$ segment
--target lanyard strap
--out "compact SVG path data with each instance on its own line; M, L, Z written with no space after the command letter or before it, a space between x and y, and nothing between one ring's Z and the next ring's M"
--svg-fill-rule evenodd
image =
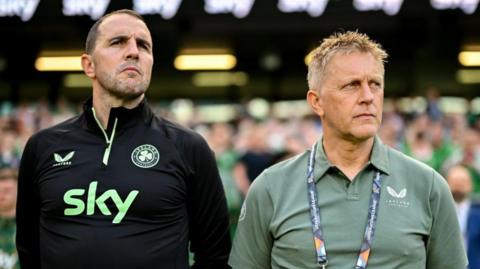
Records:
M314 177L314 168L316 149L316 143L312 147L308 161L307 176L307 182L309 202L311 220L312 224L313 237L315 245L317 259L317 263L324 268L327 266L328 262L325 245L325 241L320 218L320 211L318 203L318 197ZM367 265L369 256L371 251L371 245L373 241L378 213L378 207L380 199L381 187L381 175L378 170L372 184L372 189L368 212L368 217L363 240L355 267L355 269L365 269Z

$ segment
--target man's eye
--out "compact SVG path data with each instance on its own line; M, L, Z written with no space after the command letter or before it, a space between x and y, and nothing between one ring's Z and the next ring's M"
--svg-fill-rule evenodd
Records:
M121 43L123 41L119 40L115 39L117 40L112 40L111 43L111 45L117 45Z
M144 42L139 42L138 41L137 46L143 49L148 50L150 49L150 45L148 43Z
M373 82L370 82L370 87L377 89L382 87L381 83L375 81L371 81Z
M352 81L354 82L351 82L346 85L345 86L344 88L348 89L352 89L357 88L360 84L360 83L356 81Z

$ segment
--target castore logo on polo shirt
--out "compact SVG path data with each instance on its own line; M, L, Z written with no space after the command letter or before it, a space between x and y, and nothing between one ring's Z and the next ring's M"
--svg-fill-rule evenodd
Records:
M410 204L409 201L406 201L407 189L405 188L402 189L398 192L390 186L386 187L388 193L390 197L390 199L386 198L386 203L391 206L398 207L409 207Z
M403 189L398 193L392 188L388 186L387 185L387 190L389 194L395 198L405 198L407 191L405 188Z
M60 166L67 166L71 165L71 161L70 161L73 157L75 153L75 151L73 151L62 157L58 153L54 153L54 158L55 162L53 165L53 167Z

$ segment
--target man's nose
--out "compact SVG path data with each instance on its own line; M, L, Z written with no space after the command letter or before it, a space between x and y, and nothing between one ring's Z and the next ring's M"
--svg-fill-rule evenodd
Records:
M371 103L374 99L374 95L373 90L367 82L363 82L360 91L361 98L361 102Z
M129 59L138 59L139 55L139 49L136 41L134 38L130 38L127 43L126 50L126 58Z

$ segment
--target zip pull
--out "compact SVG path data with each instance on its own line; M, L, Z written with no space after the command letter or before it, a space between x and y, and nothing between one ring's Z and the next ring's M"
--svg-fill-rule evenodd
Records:
M105 150L102 162L106 167L108 164L108 162L111 150L111 145L112 147L114 137L115 135L116 127L118 120L116 117L115 120L113 128L112 133L109 139L107 137L107 147Z
M108 136L106 132L100 122L96 116L95 110L92 106L92 110L94 118L97 124L101 130L105 138L107 146L104 153L102 161L102 162L106 167L108 164L108 162L111 150L111 145L112 147L114 137L115 135L118 118L115 118L113 129L110 138Z
M108 166L108 161L111 149L111 143L107 143L107 147L105 149L102 161L104 165Z

